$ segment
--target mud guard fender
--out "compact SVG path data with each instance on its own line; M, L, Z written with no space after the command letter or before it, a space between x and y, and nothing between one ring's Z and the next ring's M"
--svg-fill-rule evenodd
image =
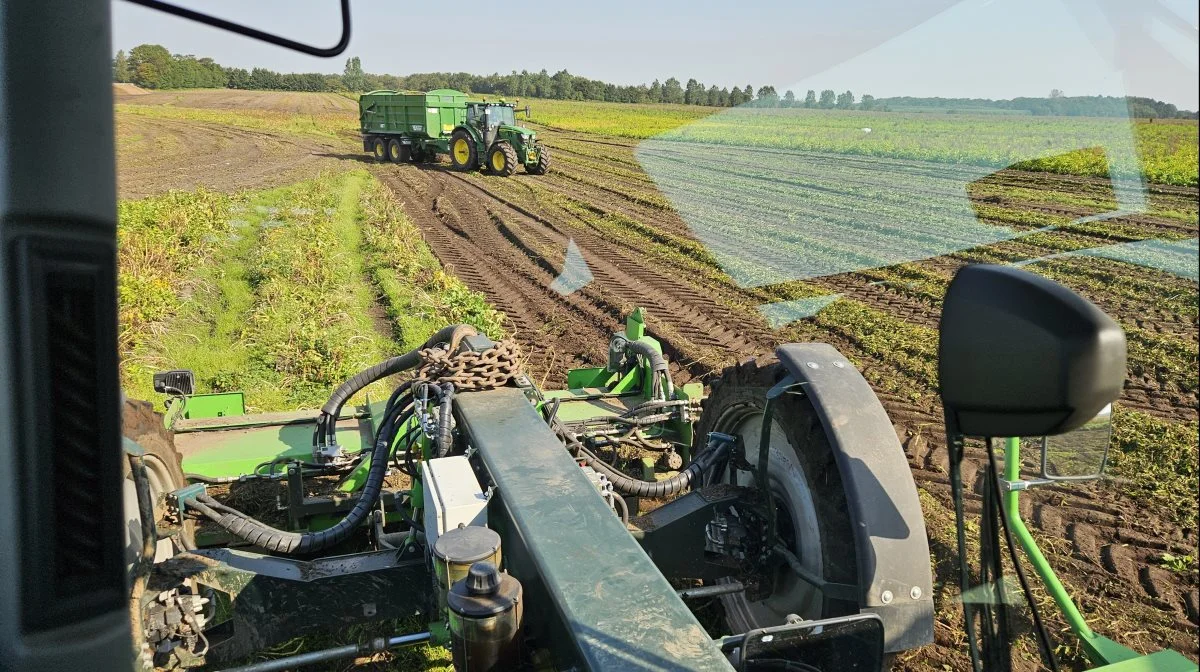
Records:
M859 601L860 610L878 614L884 623L886 648L891 653L927 644L933 640L932 572L925 523L910 468L891 422L877 396L853 364L827 343L784 344L776 349L776 356L812 403L832 447L845 490L857 557Z

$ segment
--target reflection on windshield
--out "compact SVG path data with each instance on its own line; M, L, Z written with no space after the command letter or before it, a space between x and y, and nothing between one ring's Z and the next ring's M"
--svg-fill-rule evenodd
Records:
M1159 270L1187 279L1195 281L1200 280L1200 239L1194 238L1187 240L1172 241L1151 239L1100 247L1083 249L1019 262L1014 265L1023 266L1051 259L1078 256L1103 258Z
M1121 101L1107 111L1109 117L1035 116L1004 109L985 109L967 100L968 110L873 111L866 105L855 106L848 90L835 110L751 105L726 110L643 141L636 150L638 161L727 274L744 288L807 280L939 257L986 245L1128 216L1148 210L1146 166L1136 147L1152 135L1135 139L1136 124ZM830 82L850 82L865 73L894 72L916 90L976 67L982 72L993 71L1020 35L984 47L970 46L972 31L996 11L1015 11L1053 24L1080 55L1077 63L1056 66L1072 75L1072 86L1119 86L1119 74L1080 27L1079 7L1012 0L993 3L962 3L910 31L819 76L785 87L795 92L824 91ZM977 187L1005 168L1108 177L1108 195L1079 214L1014 219L991 204L1000 196L972 197ZM813 314L837 299L837 294L821 291L818 296L761 306L759 311L776 327ZM1156 249L1144 245L1127 251L1109 250L1095 254L1134 263ZM932 64L916 61L947 57L929 44L962 45L961 62Z

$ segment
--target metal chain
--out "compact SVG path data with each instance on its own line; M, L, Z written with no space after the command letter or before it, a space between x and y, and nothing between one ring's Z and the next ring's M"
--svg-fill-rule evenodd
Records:
M504 386L520 374L519 349L515 341L505 339L489 349L482 352L467 351L452 353L439 348L420 350L421 364L416 373L416 378L432 381L452 383L457 391L486 390Z

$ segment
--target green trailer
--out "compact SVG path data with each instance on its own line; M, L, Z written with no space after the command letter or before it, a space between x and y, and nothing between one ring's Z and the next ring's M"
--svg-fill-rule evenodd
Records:
M432 162L441 154L449 155L451 164L456 170L469 171L483 168L492 173L505 176L513 174L520 165L530 174L543 175L550 169L550 155L532 130L515 124L516 106L505 101L469 100L467 94L453 89L439 89L423 93L382 90L369 92L360 96L360 126L364 150L372 153L377 160L396 162Z

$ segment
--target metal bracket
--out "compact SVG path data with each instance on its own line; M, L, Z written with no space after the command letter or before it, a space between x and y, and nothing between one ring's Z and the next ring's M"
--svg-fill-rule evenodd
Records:
M205 483L195 483L168 493L166 498L169 506L179 515L181 519L185 512L187 503L194 500L200 496L205 495L207 489Z
M1033 487L1055 483L1050 479L1035 479L1011 481L1000 478L1000 483L1003 490L1007 492L1016 491L1021 491L1029 489Z

